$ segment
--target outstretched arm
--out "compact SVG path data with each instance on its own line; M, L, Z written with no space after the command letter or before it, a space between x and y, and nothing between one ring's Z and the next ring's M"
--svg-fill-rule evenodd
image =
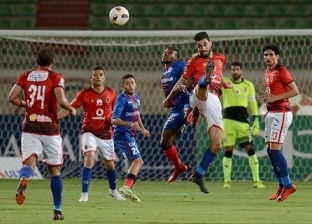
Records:
M22 87L16 84L15 84L10 92L8 96L8 101L14 105L22 107L25 107L26 106L26 102L20 98L20 94L21 94L23 89L22 88Z
M182 85L186 86L184 85L186 81L187 80L183 77L181 77L174 86L171 91L167 97L163 102L164 107L169 108L171 107L171 103L174 97L182 90L181 87Z

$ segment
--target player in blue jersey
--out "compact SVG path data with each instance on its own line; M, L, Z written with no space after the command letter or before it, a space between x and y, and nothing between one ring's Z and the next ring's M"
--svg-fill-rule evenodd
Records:
M175 168L173 174L168 178L168 182L172 182L176 180L179 175L187 171L187 166L183 163L179 157L177 148L174 143L178 138L185 127L186 121L185 117L186 111L190 110L189 97L189 92L179 92L174 98L171 105L170 110L170 114L165 123L162 132L161 136L160 145L168 159L172 162ZM162 58L162 62L165 66L163 73L161 82L165 97L167 97L176 83L180 78L184 70L185 62L179 58L179 52L176 48L172 47L167 47L163 53Z
M143 162L135 137L136 132L139 131L146 137L150 137L150 132L146 130L142 122L140 114L140 101L139 97L135 92L137 86L134 75L127 74L122 77L122 84L123 92L119 94L115 103L113 111L112 122L114 126L114 132L113 137L115 145L127 158L131 162L125 182L123 187L119 189L120 193L134 202L140 202L140 199L131 191L136 181L139 172L143 164Z

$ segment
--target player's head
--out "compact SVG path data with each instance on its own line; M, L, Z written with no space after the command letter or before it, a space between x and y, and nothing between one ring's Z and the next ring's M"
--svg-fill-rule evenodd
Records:
M230 72L232 77L233 78L231 79L235 81L241 79L242 73L242 63L237 61L235 61L231 63Z
M55 62L55 56L53 51L52 48L48 47L42 47L38 52L36 61L39 66L52 66Z
M172 47L167 47L169 48L166 48L162 55L162 63L167 65L171 64L179 59L179 52L176 48Z
M209 37L207 33L208 32L200 32L196 34L195 34L194 38L197 48L199 56L206 58L207 57L211 56L212 48L212 42Z
M265 46L264 46L262 50L264 56L264 60L267 66L270 67L275 67L275 66L278 62L280 52L278 46L277 46L273 44L269 44Z
M99 66L98 66L94 68L90 77L91 81L93 87L96 87L104 85L105 77L105 72L103 67Z
M122 87L125 93L129 95L133 95L135 91L137 86L135 78L132 74L127 74L122 77Z

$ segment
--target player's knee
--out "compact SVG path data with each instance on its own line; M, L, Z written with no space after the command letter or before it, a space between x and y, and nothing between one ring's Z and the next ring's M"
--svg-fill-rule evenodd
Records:
M162 142L161 141L160 146L163 150L167 150L171 148L172 144L164 143L166 142Z
M210 148L212 152L217 153L221 150L222 146L222 144L220 143L214 143L216 144L211 144Z
M107 161L103 160L103 162L105 166L105 168L109 171L113 171L115 168L115 164L113 160L111 161Z
M247 152L248 156L252 156L255 155L255 152L253 148L249 149Z
M239 146L247 151L251 148L252 148L252 142L246 141L248 142L245 142L239 143Z
M225 151L224 156L227 158L232 158L233 152L234 151Z

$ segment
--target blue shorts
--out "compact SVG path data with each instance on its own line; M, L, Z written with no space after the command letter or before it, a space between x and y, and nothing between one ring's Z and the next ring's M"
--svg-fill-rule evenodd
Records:
M136 141L134 137L128 136L123 136L122 140L114 138L114 143L116 148L130 161L132 161L136 159L141 158L141 155Z
M190 104L183 104L181 105L180 105L171 109L170 114L165 123L163 127L164 130L180 130L183 125L187 123L186 119L184 117L185 112L191 107Z

